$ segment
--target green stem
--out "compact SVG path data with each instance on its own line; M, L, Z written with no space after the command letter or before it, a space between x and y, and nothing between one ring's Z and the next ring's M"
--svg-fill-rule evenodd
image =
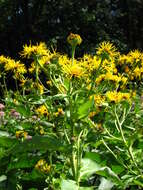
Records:
M74 62L75 52L76 46L72 46L72 66Z
M73 145L72 146L72 156L71 161L72 167L73 179L77 178L76 177L76 156Z
M76 177L76 160L75 145L74 133L74 129L73 114L73 108L72 101L72 97L71 92L72 94L71 88L72 84L71 81L70 81L68 93L67 95L68 95L69 108L70 116L70 122L71 132L70 134L71 140L70 140L72 148L71 162L73 177L74 180Z
M19 90L18 89L18 85L17 78L15 78L15 82L17 93Z
M5 73L3 76L3 80L5 91L6 91L6 95L8 95L8 91L5 78Z
M114 153L106 143L103 138L102 141L104 145L108 150L115 158L117 161L117 157Z
M126 112L124 108L123 118L122 116L122 121L120 121L116 111L116 106L115 108L115 115L119 129L122 139L126 148L133 163L135 167L136 167L140 174L142 174L134 158L132 151L132 146L128 146L128 144L125 138L123 131L122 126L126 118L126 113L125 115Z
M38 85L39 77L39 73L38 75L39 70L39 66L37 58L36 59L36 82Z
M82 130L79 135L78 137L77 144L77 158L76 173L76 179L77 185L79 185L80 179L80 174L81 160L82 156L81 143L81 137L83 133L83 130Z

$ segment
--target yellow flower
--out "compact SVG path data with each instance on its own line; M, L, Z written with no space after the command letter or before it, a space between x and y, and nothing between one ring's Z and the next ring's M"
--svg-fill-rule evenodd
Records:
M135 51L130 51L128 55L129 56L131 57L133 63L135 60L136 62L140 61L143 56L141 52L138 50L133 50Z
M6 56L1 55L0 58L0 64L2 64L6 63L8 58L4 57Z
M47 164L49 163L45 162L47 161L43 159L40 159L35 166L35 170L36 169L44 173L49 173L49 172L51 168L51 166Z
M60 115L64 115L64 112L62 108L58 108L58 111L53 114L56 116L56 117Z
M112 73L108 72L106 74L102 74L98 76L100 77L96 78L96 83L98 84L102 82L103 81L112 81L118 84L122 79L121 77L117 75L113 75Z
M111 57L112 58L120 55L119 54L119 53L116 48L112 43L103 41L104 42L100 43L98 49L97 47L97 51L96 54L100 56L102 56L105 57L103 56L110 58Z
M45 56L49 54L49 52L45 43L43 42L38 43L40 44L34 45L32 47L31 43L28 47L28 45L24 45L23 50L20 54L22 57L26 57L29 58L33 56Z
M43 94L44 92L44 86L38 83L37 86L38 89L40 94Z
M72 65L69 69L69 75L76 77L81 77L83 74L84 73L82 68L76 64L74 65Z
M5 69L6 71L13 70L17 68L17 66L14 60L9 58L8 58L6 63L5 64Z
M52 82L53 81L49 80L45 82L47 83L46 84L50 86L52 86Z
M125 66L125 73L129 73L129 67L127 66Z
M71 60L69 59L67 55L62 55L60 56L59 57L59 61L58 59L59 65L61 65L62 66L71 64Z
M23 64L18 61L16 63L16 73L19 74L23 74L27 72L24 64Z
M87 74L91 73L91 75L93 71L98 69L100 64L101 60L96 57L98 56L93 56L86 54L85 54L82 59L79 60L79 65L80 65L85 69L86 73L89 73Z
M4 67L6 71L10 71L10 70L15 72L15 74L22 74L26 73L26 69L24 64L20 63L20 61L16 61L10 58L6 58L8 59L4 59L6 60L5 65Z
M117 83L119 83L121 81L121 77L120 77L116 75L111 74L113 73L107 72L105 75L105 79L108 80L113 81Z
M122 76L121 78L122 84L122 86L126 85L128 80L128 78Z
M31 65L32 66L28 69L30 73L36 72L35 71L36 67L34 62L32 62ZM39 71L39 70L38 69L38 71Z
M42 105L36 109L37 114L40 115L44 115L48 116L49 114L49 113L45 105Z
M141 69L138 67L137 66L134 70L134 72L133 72L135 77L137 78L138 76L140 79L141 73Z
M90 112L88 116L91 118L92 118L100 112L100 110L97 106L97 110L92 112Z
M109 101L111 102L118 103L124 100L126 100L130 101L131 95L130 93L125 93L114 91L108 91L107 93L106 91L106 96Z
M22 130L18 130L20 131L16 131L16 138L22 138L22 137L26 138L28 134L28 133Z
M39 131L41 135L44 135L45 133L44 129L41 125L40 127L40 130Z
M115 63L113 59L108 60L110 59L105 59L102 63L101 68L102 66L102 71L113 73L117 73L117 71Z
M81 35L71 33L70 34L67 38L68 43L72 46L80 45L82 41L82 40L80 36Z
M75 60L73 64L72 63L67 65L68 64L63 65L62 68L63 72L68 76L71 78L74 77L79 78L84 76L85 72L84 73L84 68L79 65L76 60Z
M105 99L102 95L96 94L94 96L94 101L96 105L102 105L105 100Z
M105 74L101 74L101 76L100 74L98 78L97 76L95 83L96 81L96 84L100 84L101 82L105 80Z
M27 81L27 79L20 79L20 86L22 86L23 87Z
M118 59L118 63L119 65L123 65L129 63L130 61L130 60L129 56L125 55L120 55Z
M94 112L90 112L88 116L90 117L88 118L93 118L97 113L93 111Z

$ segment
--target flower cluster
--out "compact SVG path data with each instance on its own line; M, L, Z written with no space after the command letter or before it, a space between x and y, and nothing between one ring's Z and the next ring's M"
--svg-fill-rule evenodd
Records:
M46 174L49 173L49 172L51 168L51 166L47 164L49 163L45 162L47 161L43 159L40 159L35 166L35 169L40 170L38 171L42 172Z

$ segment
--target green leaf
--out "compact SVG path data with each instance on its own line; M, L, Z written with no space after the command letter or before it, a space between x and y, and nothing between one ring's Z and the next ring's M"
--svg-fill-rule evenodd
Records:
M79 187L79 190L93 190L95 188L91 187Z
M96 174L106 177L107 179L111 179L112 181L116 183L120 183L121 182L119 178L110 168L106 166L107 167L103 167L99 169L101 170L96 171Z
M24 155L23 155L19 157L16 159L15 159L9 163L8 167L8 171L14 169L25 168L29 168L34 167L35 163L37 162L37 158L31 157L31 158L26 155L28 154Z
M19 105L14 109L21 114L23 116L27 117L31 115L31 112L29 107L21 104L22 105Z
M81 166L80 175L81 179L86 179L90 177L91 175L95 173L99 175L107 178L116 183L121 183L120 179L119 178L110 168L106 166L107 167L102 167L98 164L92 160L87 158L83 158L85 159L82 159Z
M39 124L45 127L49 127L48 128L50 127L54 127L54 124L49 122L43 121L39 121Z
M98 188L98 190L111 190L114 185L111 181L106 179L102 177L101 180L100 184Z
M98 162L96 163L101 163L101 157L99 153L93 152L86 152L84 157L87 158L91 159L92 160Z
M84 158L83 160L82 158L81 167L80 176L83 180L84 179L89 177L97 171L100 170L101 166L100 168L100 165L90 159L86 158Z
M5 175L1 175L0 178L0 183L6 180L7 180L7 176Z
M112 170L117 174L119 174L123 172L124 171L124 167L120 165L112 165Z
M61 185L61 190L79 190L78 186L77 186L75 181L71 180L62 180Z
M88 101L84 103L79 106L78 107L78 112L77 110L78 118L79 119L84 118L85 117L89 114L90 110L93 105L94 102L92 98L91 100L88 100Z
M72 180L65 180L63 179L61 183L61 190L93 190L93 188L91 187L81 187L77 186L76 182Z
M10 152L13 154L15 154L19 152L24 152L38 150L55 150L55 151L57 150L65 152L70 150L68 149L71 148L67 145L64 145L62 141L62 140L57 139L56 137L48 136L35 136L30 140L25 140L25 141L20 143L14 147L14 149Z
M31 122L23 122L25 123L21 123L22 128L25 129L32 129L33 125ZM20 130L22 130L21 128Z
M134 180L134 183L139 186L143 188L143 183L142 182L138 180Z
M0 159L4 157L6 154L7 156L6 150L4 148L0 147Z
M45 178L47 177L42 173L38 171L35 169L33 169L32 172L28 173L24 173L22 177L21 176L22 180L29 181L35 180L35 181L44 179Z
M5 136L5 137L9 137L10 135L8 132L4 131L0 131L0 137Z
M0 137L0 147L10 148L16 145L17 143L18 145L18 140L16 138L8 137Z

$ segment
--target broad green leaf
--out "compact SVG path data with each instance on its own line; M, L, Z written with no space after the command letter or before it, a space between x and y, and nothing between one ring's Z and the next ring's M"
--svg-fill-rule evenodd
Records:
M45 127L53 127L55 125L52 123L44 121L40 121L39 124Z
M80 175L81 179L85 179L90 177L93 174L97 174L101 176L108 178L106 179L111 179L112 181L116 183L120 183L121 182L119 178L110 168L106 166L107 167L102 167L98 164L92 160L87 158L83 158L85 159L82 159L81 168Z
M16 154L18 152L24 152L38 150L57 150L62 151L64 152L69 151L70 147L71 146L65 145L64 146L63 142L55 137L47 136L35 136L30 140L25 140L25 141L20 143L14 147L13 151L12 149L12 154Z
M25 129L32 129L33 125L31 122L24 122L22 123L21 124L22 128ZM20 130L21 130L21 129L20 128Z
M0 147L0 159L4 157L6 154L7 156L6 151L4 148Z
M71 180L62 180L61 185L61 190L79 190L78 186L77 186L75 181Z
M33 169L32 172L28 173L24 173L22 177L22 180L29 181L34 181L35 179L35 181L46 178L46 176L42 173L38 171L35 169Z
M5 137L9 137L10 135L8 132L4 131L0 131L0 137L5 136Z
M124 167L120 165L112 165L112 170L117 174L119 174L124 171Z
M79 190L94 190L94 188L92 187L79 187Z
M89 100L88 101L84 103L79 106L78 107L78 111L77 112L79 120L80 119L85 117L89 114L90 110L93 105L93 99Z
M100 183L99 188L98 186L98 190L111 190L114 185L111 181L106 179L102 177Z
M28 154L24 155L23 155L14 160L10 162L8 166L8 170L16 169L25 168L29 168L34 167L35 163L37 162L37 158L31 157L31 158L26 155Z
M119 178L110 168L106 166L107 167L104 167L100 168L97 172L96 170L96 174L100 175L107 178L107 179L111 179L112 181L116 183L120 183L121 182Z
M18 140L16 138L8 137L0 137L0 147L11 148L15 146L17 143L18 145Z
M142 182L138 180L134 180L134 183L139 186L143 188L143 183Z
M137 147L139 149L143 149L143 141L139 141L141 142L138 142Z
M5 175L1 175L0 178L0 183L6 180L7 180L7 176Z
M77 186L75 181L71 180L62 180L61 185L61 190L93 190L93 188L91 187L81 187Z
M80 176L81 178L85 178L84 179L89 177L97 171L100 170L101 166L100 168L100 165L90 159L86 158L85 158L83 159L82 160L81 165Z
M101 163L102 159L101 161L101 157L99 153L93 152L86 152L84 157L87 158L91 159L92 160L98 162L96 163Z
M19 106L15 107L15 110L21 114L21 115L26 117L31 115L29 114L31 113L30 110L31 109L27 106L20 104L22 105L17 105Z

